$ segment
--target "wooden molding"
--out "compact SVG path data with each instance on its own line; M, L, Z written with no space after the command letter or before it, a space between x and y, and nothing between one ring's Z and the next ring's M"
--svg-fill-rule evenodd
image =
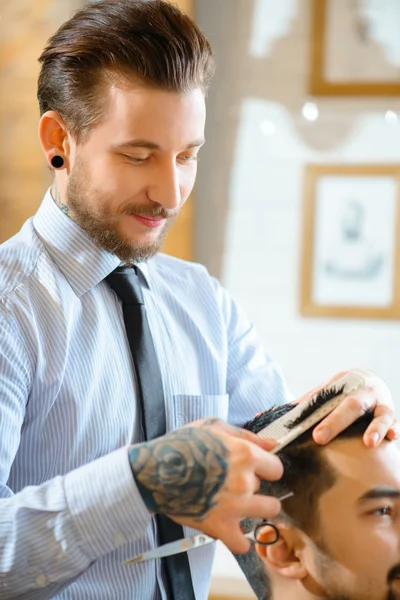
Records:
M348 82L332 82L325 79L324 68L325 44L326 35L325 32L327 8L327 2L336 0L311 0L311 52L309 90L310 94L315 95L344 96L400 96L400 83L391 81L383 82L378 81Z

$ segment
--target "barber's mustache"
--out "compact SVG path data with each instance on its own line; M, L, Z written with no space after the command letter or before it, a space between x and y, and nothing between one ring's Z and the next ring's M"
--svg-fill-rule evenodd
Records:
M387 579L388 584L392 583L394 580L400 577L400 564L397 564L391 568L388 574Z
M160 217L164 219L170 219L176 217L180 213L180 208L170 210L165 208L161 206L157 206L133 205L134 206L129 206L124 210L125 214L132 214L151 218L155 218Z

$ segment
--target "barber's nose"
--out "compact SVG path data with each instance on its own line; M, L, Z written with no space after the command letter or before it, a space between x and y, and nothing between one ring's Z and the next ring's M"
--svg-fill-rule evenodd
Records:
M181 204L182 200L181 195L181 185L179 167L175 164L169 164L158 170L157 174L148 190L148 196L152 201L161 205L166 209L172 210L178 208Z

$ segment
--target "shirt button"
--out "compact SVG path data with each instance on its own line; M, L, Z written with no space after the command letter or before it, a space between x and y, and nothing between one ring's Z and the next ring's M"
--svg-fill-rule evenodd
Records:
M117 532L114 536L114 545L117 547L123 545L126 541L125 535L121 532Z
M48 583L48 579L46 575L42 574L41 574L36 577L36 584L40 587L45 587Z

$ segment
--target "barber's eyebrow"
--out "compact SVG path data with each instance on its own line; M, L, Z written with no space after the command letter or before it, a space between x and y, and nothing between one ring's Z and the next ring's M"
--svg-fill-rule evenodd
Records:
M143 148L151 150L159 150L162 148L157 144L145 139L138 139L134 140L131 140L114 145L114 148L124 150L139 148ZM205 138L200 138L200 139L193 141L183 148L183 150L188 150L197 147L201 147L205 142Z
M390 487L386 486L379 486L369 490L359 497L358 502L360 504L369 500L384 498L389 498L400 499L400 489Z

